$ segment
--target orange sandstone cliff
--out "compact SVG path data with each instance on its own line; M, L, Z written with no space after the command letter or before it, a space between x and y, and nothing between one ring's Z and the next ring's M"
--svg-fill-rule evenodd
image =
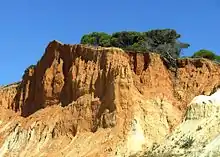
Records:
M36 66L32 66L26 70L21 82L0 88L0 156L43 156L47 157L60 156L88 157L109 156L128 156L148 148L155 142L161 142L177 125L181 123L189 103L194 97L200 94L210 95L220 84L220 66L204 59L184 59L178 60L178 68L176 74L170 71L159 55L154 53L148 53L142 54L130 52L125 53L123 50L116 48L103 48L99 47L95 48L82 45L69 45L63 44L57 41L52 41L46 49L45 53Z

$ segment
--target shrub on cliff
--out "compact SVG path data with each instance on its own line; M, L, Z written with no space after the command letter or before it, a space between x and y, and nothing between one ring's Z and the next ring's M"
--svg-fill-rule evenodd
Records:
M26 68L22 77L23 80L25 76L29 71L30 69L34 69L36 66L37 65L31 65L27 68Z
M214 61L220 62L220 56L217 55L213 52L209 50L203 49L202 49L198 51L193 54L192 58L204 58Z
M215 58L215 54L211 51L203 49L201 50L200 50L194 53L192 57L195 58L206 58L212 60L216 59Z

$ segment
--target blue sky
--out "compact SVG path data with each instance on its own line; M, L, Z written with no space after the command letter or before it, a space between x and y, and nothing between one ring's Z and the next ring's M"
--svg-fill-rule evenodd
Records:
M0 84L7 84L21 79L23 72L29 65L34 64L40 59L49 41L56 39L62 42L71 44L78 43L83 34L95 31L103 31L109 33L124 30L146 31L150 29L165 28L172 28L182 35L181 41L190 43L191 47L184 51L185 55L189 55L198 50L204 48L212 50L220 55L220 0L134 0L61 0L7 0L0 3L0 52L1 56L0 67Z

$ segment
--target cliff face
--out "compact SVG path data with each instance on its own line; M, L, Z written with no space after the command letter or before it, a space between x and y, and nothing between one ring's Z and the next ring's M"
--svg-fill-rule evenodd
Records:
M120 68L125 69L119 65L125 61L131 73L130 76L139 92L146 97L153 98L151 97L159 96L177 98L182 102L188 103L197 95L202 93L209 94L213 88L219 86L219 66L205 60L193 60L187 59L179 60L179 66L176 79L171 73L157 54L142 54L128 53L128 55L124 54L121 50L115 49L94 49L82 46L83 45L66 45L54 41L49 44L44 55L37 65L27 70L24 76L13 104L9 101L13 110L21 112L21 116L27 116L42 108L60 103L65 106L74 101L85 94L89 94L93 93L94 97L98 97L104 101L109 96L106 89L113 80L114 76Z
M205 95L200 95L195 97L190 103L186 113L184 121L168 136L167 136L165 140L156 147L154 147L151 151L146 153L144 156L151 156L148 154L161 154L165 156L164 154L169 154L169 156L192 157L190 156L203 157L215 157L220 156L220 137L219 135L220 127L219 123L220 119L219 113L220 109L220 89L219 89L209 96Z
M48 157L54 153L58 156L97 156L97 153L102 156L126 156L141 150L143 146L149 147L153 142L161 142L168 133L169 133L180 123L187 108L187 104L196 96L200 94L208 94L212 93L213 89L220 85L220 70L219 66L206 60L199 60L183 59L178 61L178 67L176 75L169 70L159 55L151 53L147 54L125 53L121 49L111 48L93 48L80 45L66 45L53 40L48 46L44 55L35 67L33 66L26 70L21 83L15 86L5 87L0 90L0 107L10 113L11 120L6 120L1 114L0 135L5 138L0 138L1 147L0 152L4 155L11 152L26 156L32 151L34 157L43 154ZM15 117L15 113L20 115Z
M0 107L3 108L8 109L6 108L11 108L11 105L13 102L17 93L17 87L18 87L20 83L14 83L16 84L7 85L9 86L0 87Z

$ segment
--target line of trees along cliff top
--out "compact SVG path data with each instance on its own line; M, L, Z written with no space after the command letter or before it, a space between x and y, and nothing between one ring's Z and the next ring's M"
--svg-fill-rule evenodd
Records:
M178 39L182 36L175 31L176 30L170 29L160 29L162 30L156 29L158 30L152 30L147 32L143 32L127 31L116 32L112 34L111 35L103 32L93 32L89 34L84 35L81 39L81 44L87 44L95 46L110 47L117 47L121 48L126 51L132 51L145 53L148 52L153 52L158 53L165 59L167 63L172 66L176 66L176 59L180 56L182 49L187 48L190 46L188 43L183 43L178 40Z
M167 62L172 66L176 66L176 59L179 58L182 53L182 51L190 46L190 44L186 43L180 42L179 38L180 40L181 35L176 32L176 30L172 29L154 29L156 30L151 30L146 32L124 31L112 33L113 34L109 34L102 32L94 32L84 35L81 39L81 44L86 44L94 46L111 47L116 47L121 48L126 51L131 51L138 52L142 53L151 52L159 53L165 60ZM194 53L191 57L194 58L206 58L211 60L220 61L220 56L217 55L211 51L203 49Z

